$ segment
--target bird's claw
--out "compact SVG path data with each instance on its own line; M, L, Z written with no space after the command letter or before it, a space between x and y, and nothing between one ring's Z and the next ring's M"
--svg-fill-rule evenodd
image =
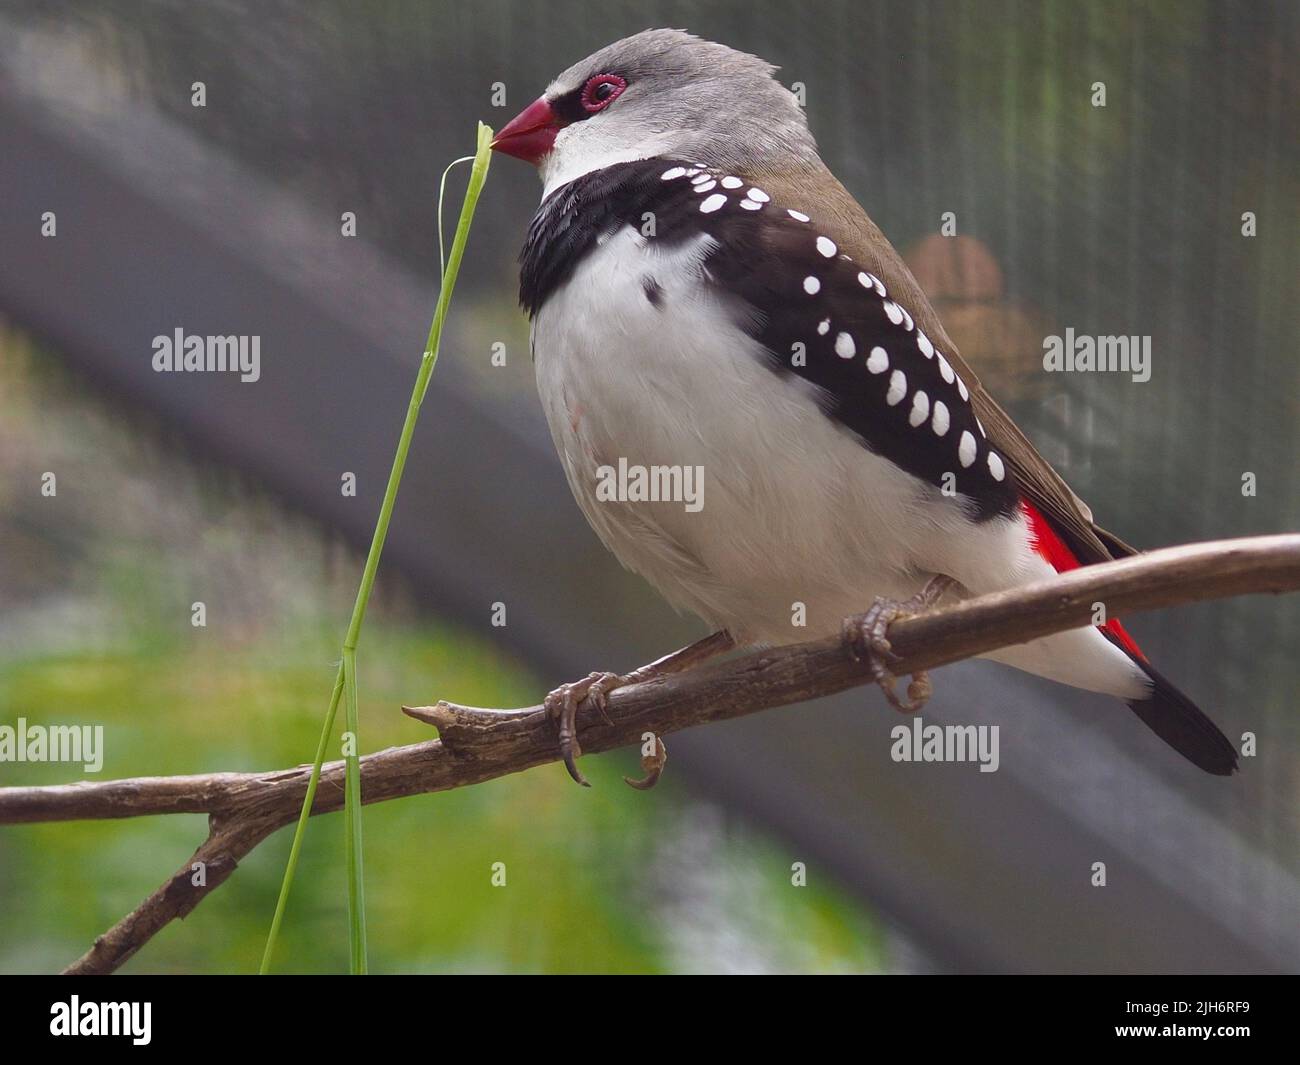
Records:
M914 713L923 707L932 689L927 675L924 671L914 674L909 684L906 702L900 698L895 687L897 678L890 668L895 659L887 634L890 623L909 614L898 601L878 597L865 614L845 619L842 638L855 661L867 660L872 677L892 707L901 713Z
M576 719L579 706L585 699L596 709L605 724L613 724L608 714L608 694L629 682L627 678L608 672L594 672L580 680L560 685L546 696L543 704L548 716L558 722L560 752L567 770L574 782L590 788L590 783L577 767L577 759L581 754L576 732Z
M642 755L641 763L644 776L638 780L625 776L624 780L626 784L638 790L649 790L657 784L666 763L667 757L666 748L661 738L655 734L653 752Z
M573 780L584 786L591 786L578 768L576 762L581 753L576 734L577 707L585 700L589 701L607 725L614 724L608 714L608 697L615 689L679 673L735 646L735 641L724 629L623 676L609 672L593 673L578 681L562 685L549 693L544 701L545 713L558 722L560 751L567 769ZM643 771L647 774L642 780L628 783L643 790L654 786L663 768L667 753L657 736L654 750L642 758Z
M900 698L895 688L897 679L890 666L897 661L888 638L889 627L894 621L911 616L932 606L954 582L946 576L937 576L931 580L921 592L906 601L877 597L866 613L845 619L842 631L843 641L855 662L866 658L873 678L891 707L902 713L915 713L925 705L933 691L927 671L918 671L912 675L905 700Z

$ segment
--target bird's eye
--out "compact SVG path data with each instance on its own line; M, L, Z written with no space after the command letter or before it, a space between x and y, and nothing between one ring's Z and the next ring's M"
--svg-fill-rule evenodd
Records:
M618 75L608 74L600 74L590 78L583 87L581 101L583 108L590 114L594 114L602 110L623 92L627 84L626 80Z

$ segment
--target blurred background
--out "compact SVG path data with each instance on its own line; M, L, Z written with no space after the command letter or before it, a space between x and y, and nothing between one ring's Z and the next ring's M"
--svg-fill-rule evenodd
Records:
M652 25L675 25L766 57L802 89L826 161L906 255L974 369L1108 526L1139 547L1298 528L1300 8L1290 2L764 2L193 3L0 0L0 724L103 724L107 757L99 778L278 768L309 760L437 290L437 179L448 160L472 151L476 120L500 128L560 70L607 42ZM1296 718L1298 602L1253 597L1138 616L1130 625L1152 657L1235 738L1252 732L1258 751L1230 781L1200 776L1113 703L980 662L938 670L926 721L1001 725L1001 770L890 761L891 714L871 689L673 736L665 782L647 795L623 787L634 751L585 759L595 789L577 790L557 765L461 791L366 808L371 970L567 972L1295 971L1300 965L1300 727ZM481 706L522 706L591 669L630 669L704 633L619 569L585 526L565 486L536 398L513 261L541 190L527 166L494 160L360 646L363 750L430 738L397 707L443 697ZM0 971L50 971L67 964L176 868L203 838L203 818L6 827L0 834ZM290 842L279 832L193 913L142 949L126 972L247 972L255 970ZM347 958L342 818L313 821L278 953L285 971L342 971ZM176 330L261 336L260 381L153 372L151 340ZM1042 372L1043 336L1076 332L1152 336L1152 379ZM77 766L0 763L0 786L80 780ZM464 173L450 180L453 224Z

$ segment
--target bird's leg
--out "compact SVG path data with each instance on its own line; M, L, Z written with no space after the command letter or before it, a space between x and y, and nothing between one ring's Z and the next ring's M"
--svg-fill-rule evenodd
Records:
M919 671L913 675L908 687L906 703L895 692L896 678L888 666L893 656L888 634L889 626L896 620L923 612L933 606L956 581L950 577L941 574L932 577L918 594L904 601L878 597L866 613L845 619L843 627L843 639L855 661L866 656L873 677L891 706L902 713L913 713L922 708L933 691L927 672Z
M608 695L616 689L687 670L734 647L734 639L725 631L720 631L624 675L607 672L592 673L580 680L561 685L547 695L544 704L547 714L558 721L560 751L567 769L573 780L584 786L591 786L575 763L581 753L576 734L576 718L579 705L587 699L607 724L612 724L607 711ZM666 755L661 741L656 740L655 766L649 766L646 780L629 783L642 788L650 788L657 779Z

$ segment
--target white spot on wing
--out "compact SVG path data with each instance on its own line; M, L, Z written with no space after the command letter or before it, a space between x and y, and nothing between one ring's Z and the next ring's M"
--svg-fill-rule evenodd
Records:
M820 280L816 277L811 275L804 278L803 283L804 291L810 295L815 295L820 291L821 285Z
M661 176L661 180L668 181L678 179L686 175L686 169L680 166L675 166L664 172Z
M724 188L731 189L736 189L741 187L744 183L740 178L733 176L727 176L722 179L721 183Z
M950 426L950 414L948 409L942 401L936 401L933 406L932 426L936 435L941 437L946 434Z
M998 481L1002 481L1005 476L1005 470L1003 462L1000 457L996 452L990 451L988 455L987 462L990 474Z
M937 358L938 362L939 371L945 382L951 384L954 380L955 374L951 366L940 353Z
M851 335L846 332L841 332L837 334L834 345L836 354L845 359L853 358L856 353L856 346Z
M974 436L968 431L963 431L959 440L958 455L961 466L968 469L975 461L977 445Z
M872 348L866 363L867 369L873 374L880 374L889 368L889 361L887 353L883 347L877 346Z
M750 199L763 203L769 202L770 198L764 191L756 187L748 189L748 195Z
M898 404L905 396L907 387L906 378L902 371L896 370L891 374L888 390L885 397L888 405L893 406Z
M702 213L711 213L721 208L727 201L727 197L720 193L714 193L706 198L701 204L700 209Z
M806 223L810 221L810 216L798 211L789 208L787 212L790 217L798 221Z
M816 246L819 253L825 257L830 258L836 254L837 248L834 242L824 236L819 236L816 241Z
M923 331L917 331L917 345L922 354L927 358L933 357L934 353L934 349L933 345Z
M891 322L896 325L901 324L903 317L902 309L893 301L886 301L883 306Z
M819 335L826 335L829 331L831 319L829 318L824 319L818 324L817 331Z
M695 191L701 194L707 192L716 187L717 182L711 179L709 179L701 183L695 184Z
M760 209L762 205L747 198L740 201L740 206L744 209L752 211Z
M913 403L908 420L910 426L917 427L926 421L929 415L929 400L927 395L924 391L918 390L913 397Z
M969 393L967 387L958 374L957 379L957 386L963 401L969 401ZM981 426L981 428L981 434L983 431Z

